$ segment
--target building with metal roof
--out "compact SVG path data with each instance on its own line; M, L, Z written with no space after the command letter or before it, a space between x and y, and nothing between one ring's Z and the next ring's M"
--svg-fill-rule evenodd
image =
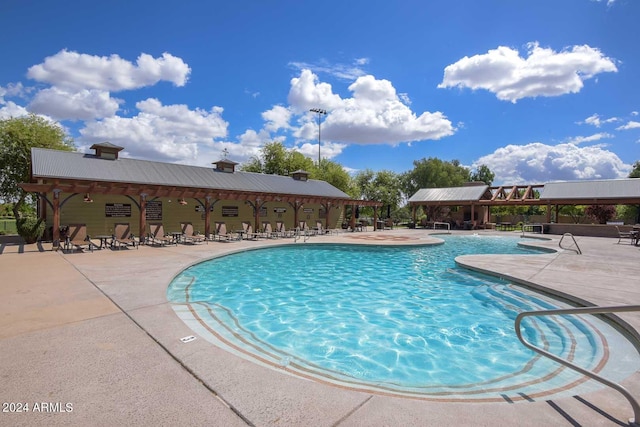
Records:
M297 226L300 220L308 220L312 227L319 221L323 221L326 228L332 228L343 219L344 205L371 205L377 213L380 202L354 200L344 192L324 181L311 179L306 171L296 171L291 177L236 171L236 162L226 159L215 162L213 167L202 167L125 158L119 158L119 152L124 148L108 143L92 145L93 154L33 148L31 154L31 182L20 185L24 190L38 193L41 202L39 206L40 215L45 218L55 241L59 238L58 232L61 224L86 223L91 234L109 234L116 222L138 217L134 229L139 236L146 233L147 221L190 221L209 236L211 232L211 217L229 222L239 228L241 219L253 219L256 229L261 228L261 222L272 220L287 221L289 228ZM189 204L195 208L184 208Z
M418 190L409 200L409 204L412 208L414 223L416 218L416 209L420 207L447 206L463 206L472 212L470 216L467 212L466 216L476 219L475 211L482 208L484 213L479 220L478 225L488 221L491 206L520 206L547 205L547 222L551 222L552 208L555 208L557 218L559 207L567 205L635 205L640 204L640 179L634 178L623 179L552 182L534 185L488 186L481 183L469 183L463 187L440 188L427 188Z

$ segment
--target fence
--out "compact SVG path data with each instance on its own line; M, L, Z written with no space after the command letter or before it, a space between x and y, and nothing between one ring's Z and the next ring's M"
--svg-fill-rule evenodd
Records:
M15 219L11 218L0 218L0 234L17 234Z

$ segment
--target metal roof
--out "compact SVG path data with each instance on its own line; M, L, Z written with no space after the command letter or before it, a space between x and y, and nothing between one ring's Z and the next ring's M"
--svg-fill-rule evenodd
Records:
M44 178L82 180L96 182L118 182L134 184L160 185L182 187L191 187L207 189L258 192L350 199L348 195L325 181L311 180L303 181L284 176L245 172L222 172L211 168L124 158L113 160L100 158L92 154L45 149L32 148L32 176L34 180Z
M636 178L631 178L627 179L596 180L584 181L575 181L555 182L545 183L540 195L540 200L573 199L613 199L636 198L640 197L640 179Z
M488 189L489 185L475 185L471 186L454 187L442 188L426 188L418 190L414 195L409 198L409 202L417 203L424 202L466 202L479 201Z

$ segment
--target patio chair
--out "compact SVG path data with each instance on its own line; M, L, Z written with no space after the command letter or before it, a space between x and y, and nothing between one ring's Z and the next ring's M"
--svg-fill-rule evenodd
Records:
M307 235L307 236L316 234L316 231L310 228L309 227L306 221L302 220L304 221L299 221L299 230L302 235Z
M123 246L125 247L132 246L138 249L139 243L131 232L129 223L118 223L114 225L114 234L112 240L112 245L117 246L120 250Z
M316 234L320 235L324 235L329 233L329 230L326 229L323 224L322 221L316 221L316 226L315 230Z
M263 221L262 224L262 232L264 237L267 238L278 238L279 236L277 232L273 230L273 229L270 222L268 221Z
M85 246L92 252L95 245L91 242L90 237L87 233L86 224L69 224L67 234L65 242L65 250L70 250L73 252L74 249L82 250Z
M618 234L618 238L619 238L617 243L619 244L622 239L628 239L630 240L630 244L633 244L635 237L634 233L631 231L621 231L618 226L615 226L616 229Z
M183 233L182 240L183 243L193 243L191 244L206 242L205 236L198 233L194 233L194 229L191 222L184 222L179 224Z
M283 221L276 221L276 232L279 237L291 237L293 236L293 232L289 230L287 230L285 225Z
M216 222L216 228L215 230L214 239L225 242L236 241L240 240L240 236L236 233L228 233L225 222Z
M245 239L250 240L257 240L259 236L259 233L254 232L253 229L252 223L249 221L243 221L242 224L243 228L243 232Z
M150 223L149 225L148 242L154 245L164 246L168 244L177 244L176 240L172 236L166 235L162 223Z

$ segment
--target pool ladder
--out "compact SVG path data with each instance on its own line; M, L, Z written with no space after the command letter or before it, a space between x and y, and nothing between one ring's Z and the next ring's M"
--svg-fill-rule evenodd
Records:
M295 243L301 238L302 238L304 243L305 242L311 237L311 234L306 230L302 230L298 227L296 227L293 237L294 237L294 243Z
M447 230L447 234L451 234L450 227L450 223L444 222L433 222L433 229L436 230L436 226L439 225L445 226Z
M559 247L562 249L575 251L578 254L582 254L581 250L577 243L577 242L574 237L571 233L564 233L559 242ZM570 237L573 241L575 248L566 248L562 246L562 242L565 237Z
M580 314L598 314L620 312L640 311L640 305L629 305L627 306L584 307L575 308L532 311L519 313L516 318L515 323L515 330L518 338L524 346L552 360L578 372L619 392L627 399L633 408L634 418L629 418L629 425L639 427L640 425L636 421L640 422L640 405L636 399L630 394L628 390L621 385L606 379L593 372L589 371L538 347L530 343L523 338L521 330L521 322L525 317L536 316L547 316L571 314L575 315Z

